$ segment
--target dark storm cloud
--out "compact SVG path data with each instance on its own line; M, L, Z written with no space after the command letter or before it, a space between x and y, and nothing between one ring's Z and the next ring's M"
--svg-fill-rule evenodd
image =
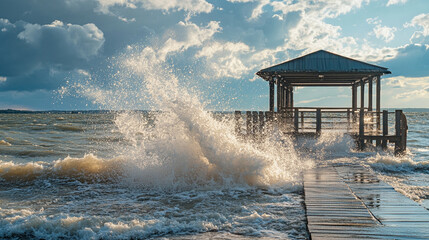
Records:
M69 72L65 71L61 71L50 68L40 68L29 73L11 77L7 77L6 81L0 83L0 87L1 91L8 91L12 90L17 91L30 91L38 89L53 90L58 89L60 86L65 84L66 80L69 76Z
M105 14L99 11L100 5L99 0L67 0L63 1L51 0L1 0L0 5L0 31L0 76L7 81L0 81L0 91L11 89L19 90L22 86L25 90L34 89L54 89L63 79L58 78L57 83L49 73L61 71L65 76L68 71L76 69L106 68L106 59L121 52L130 44L147 42L150 37L159 35L167 29L176 24L185 17L184 12L176 11L166 14L161 11L127 8L120 5L113 5L109 7L109 13ZM128 22L123 20L133 20Z
M142 44L154 44L152 39L158 39L186 18L187 11L178 11L185 6L193 7L176 1L177 11L172 7L168 7L168 12L143 8L145 7L130 8L120 4L109 4L122 1L81 0L69 1L39 0L5 0L0 2L0 16L8 20L11 25L6 33L0 33L0 44L8 44L8 48L1 47L2 56L0 60L0 76L7 77L7 81L0 84L0 90L26 88L54 89L62 79L56 83L51 75L42 76L42 72L47 74L53 70L58 71L68 71L76 69L106 68L106 59L122 52L129 45L137 43ZM199 27L207 26L212 20L221 22L222 36L228 36L227 41L236 42L242 42L257 50L276 47L284 43L288 29L299 21L300 15L293 12L284 16L284 21L274 17L269 13L262 13L257 20L250 20L252 12L258 3L250 3L238 4L225 1L218 3L216 9L207 9L201 14L192 14L192 21L197 22ZM103 35L103 46L99 48L100 39L91 42L91 37L77 43L70 40L70 36L76 36L70 31L81 28L80 36L87 36L84 32L89 30L97 28ZM108 11L101 12L99 7L108 2ZM184 53L184 59L192 58L194 51ZM54 22L62 22L63 26L48 27ZM74 42L73 46L67 45ZM88 34L94 37L96 34ZM28 81L27 86L24 79Z
M52 65L58 68L67 70L75 68L81 61L86 60L96 55L103 44L104 40L103 33L93 24L79 25L65 24L57 20L50 24L43 25L28 23L21 21L4 28L5 30L0 33L0 41L4 47L0 49L2 56L0 59L0 74L7 77L30 73L37 68Z
M397 76L420 77L429 76L429 49L426 45L414 44L410 44L403 47L398 48L398 52L397 56L393 59L382 63L383 66L387 67L393 71L392 74Z
M103 52L104 56L110 56L116 54L129 44L146 41L149 35L157 35L163 32L170 27L175 25L185 17L186 13L182 11L174 11L167 13L155 10L148 10L141 8L127 8L121 5L110 5L108 15L99 11L100 7L99 0L2 0L0 3L0 18L8 19L12 22L16 22L21 20L30 23L37 23L42 25L51 23L56 20L77 25L84 25L88 23L94 23L104 34L105 40ZM123 21L126 19L130 20L129 22ZM116 2L114 1L105 1L108 2Z
M40 76L39 72L66 71L71 70L79 67L84 66L85 62L98 54L104 42L103 32L91 23L83 25L66 24L57 20L49 24L44 25L29 23L23 21L19 21L15 23L3 19L0 23L0 43L2 46L0 49L0 76L8 78L0 85L0 89L5 90L9 88L16 88L34 86L34 89L49 89L44 83L45 79L50 78L50 75ZM32 77L35 71L37 71L40 79ZM32 84L40 80L40 84ZM27 80L27 85L21 84Z

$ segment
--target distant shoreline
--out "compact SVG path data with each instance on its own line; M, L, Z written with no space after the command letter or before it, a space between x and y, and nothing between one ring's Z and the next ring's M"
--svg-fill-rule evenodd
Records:
M127 111L136 112L155 112L152 110L26 110L6 109L0 109L0 114L29 114L42 113L63 114L79 114L102 113L123 112L129 112ZM429 112L429 108L382 108L382 110L391 110L400 109L404 111L405 112ZM223 113L232 113L235 111L213 111L213 110L210 112ZM261 111L259 110L251 110L254 111Z
M43 113L49 113L68 114L72 114L91 113L102 113L121 112L126 111L143 112L147 112L151 110L33 110L23 110L7 109L5 110L0 110L0 114L16 114L16 113L20 114L24 114Z

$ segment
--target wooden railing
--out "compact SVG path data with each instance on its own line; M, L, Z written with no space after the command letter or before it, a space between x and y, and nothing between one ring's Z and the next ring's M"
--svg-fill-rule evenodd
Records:
M236 133L242 137L252 139L259 138L275 128L284 133L320 136L322 131L343 131L349 133L357 139L359 149L363 150L367 144L375 142L377 146L387 147L387 142L395 143L395 152L399 153L405 151L406 147L407 128L407 120L401 109L394 112L383 111L379 112L364 110L354 111L350 108L312 108L303 107L299 108L288 108L281 112L246 111L244 115L239 111L235 111L236 128ZM395 135L389 135L389 114L395 114Z

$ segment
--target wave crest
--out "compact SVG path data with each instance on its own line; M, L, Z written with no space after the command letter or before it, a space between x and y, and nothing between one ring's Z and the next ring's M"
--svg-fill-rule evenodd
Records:
M28 180L32 180L39 176L43 173L44 169L43 165L36 163L17 164L10 162L6 162L0 161L0 177L6 180L14 180L18 179L28 181Z
M99 158L92 154L86 154L81 158L76 158L68 157L52 162L54 163L40 162L42 161L23 164L16 164L18 163L0 161L0 178L9 181L30 181L41 178L67 178L87 182L94 182L115 180L122 175L124 167L123 166L123 161L121 158L105 159Z
M396 157L391 155L385 155L377 154L377 155L368 159L368 163L370 164L373 169L385 172L413 172L417 171L429 173L429 161L415 161L409 156Z
M83 177L84 179L88 176L101 178L104 179L121 175L123 171L123 161L121 158L105 159L99 158L92 154L85 154L83 158L77 158L67 157L64 159L55 161L52 168L54 173L59 176L75 178Z
M4 140L0 140L0 146L11 146L12 144Z

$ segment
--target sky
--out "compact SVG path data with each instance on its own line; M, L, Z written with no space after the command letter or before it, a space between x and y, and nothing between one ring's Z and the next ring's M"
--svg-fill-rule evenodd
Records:
M425 0L310 0L306 1L294 0L81 0L1 0L0 5L0 109L56 110L93 109L109 108L80 94L63 94L70 88L84 81L99 89L115 85L117 71L115 61L119 57L125 58L142 49L152 48L186 87L197 90L202 101L212 110L268 110L268 83L254 74L260 69L322 49L342 55L388 68L393 73L382 77L382 108L429 108L429 2ZM347 107L351 105L351 88L295 88L295 106L324 106ZM146 109L150 104L147 99L139 104L132 104L130 108ZM130 76L129 82L139 81L134 76Z

